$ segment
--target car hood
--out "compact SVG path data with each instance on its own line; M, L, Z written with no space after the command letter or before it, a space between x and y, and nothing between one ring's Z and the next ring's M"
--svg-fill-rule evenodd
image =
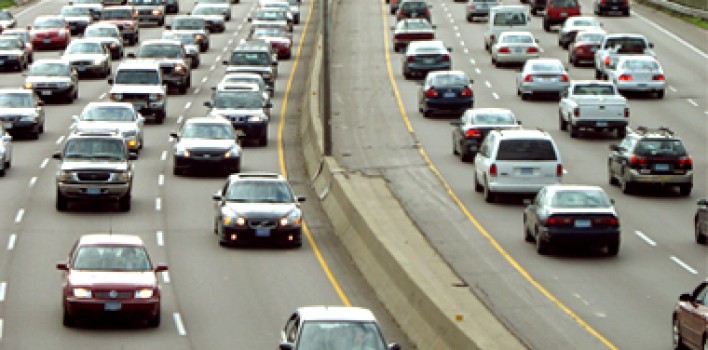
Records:
M236 140L213 139L191 138L182 138L175 146L176 148L191 149L222 149L226 150L230 149L236 145Z
M65 21L70 22L85 22L87 23L91 21L91 18L87 16L66 16L64 17L63 17Z
M198 15L194 15L192 16L203 18L204 20L213 21L224 22L224 19L222 15L216 14L202 14Z
M110 91L110 93L155 93L164 94L165 92L162 85L151 85L129 84L115 84Z
M286 215L296 208L296 204L292 203L250 203L228 202L224 205L232 212L252 217L260 215L264 216L284 216Z
M57 33L64 29L65 28L39 28L35 29L29 29L30 35Z
M116 161L94 160L64 160L61 165L61 169L69 171L78 170L96 170L119 171L127 171L129 166L127 161Z
M92 61L98 59L103 59L107 58L102 54L90 53L76 53L72 54L63 54L62 59L69 61L90 60Z
M0 55L22 55L24 54L24 50L16 49L7 49L5 50L0 50Z
M148 10L159 9L163 6L161 5L133 5L134 9L139 10Z
M132 131L137 130L136 124L133 122L119 122L97 121L79 121L75 126L76 130L87 129L94 130L92 129L104 130L113 130L117 129L121 132Z
M4 26L3 27L13 24L13 20L0 20L0 26Z
M71 82L71 78L67 76L41 76L37 75L39 76L29 76L26 78L26 82L33 83L41 82L44 83L65 82Z
M37 112L35 108L22 108L0 107L0 116L3 115L33 115Z
M73 270L68 275L68 283L73 286L85 286L89 287L93 286L110 285L137 286L147 286L151 287L157 285L157 279L154 271L142 271L138 272L130 271L79 271Z

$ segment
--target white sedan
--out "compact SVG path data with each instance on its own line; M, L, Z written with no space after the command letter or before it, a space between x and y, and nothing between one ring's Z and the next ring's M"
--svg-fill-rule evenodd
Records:
M501 33L496 41L491 48L491 63L498 67L504 64L523 64L529 59L538 58L541 50L538 44L538 40L530 32L520 31L510 31Z
M665 77L664 72L660 64L655 57L648 55L628 55L620 58L614 67L607 71L608 79L613 82L621 93L632 92L654 94L660 99L664 97L665 89Z

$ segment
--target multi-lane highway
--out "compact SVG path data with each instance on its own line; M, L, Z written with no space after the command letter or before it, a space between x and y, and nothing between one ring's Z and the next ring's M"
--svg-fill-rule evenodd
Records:
M395 20L382 0L370 0L342 3L335 23L332 94L334 153L346 170L384 176L409 214L458 273L487 304L529 347L540 349L596 348L665 349L671 346L670 315L679 293L692 290L706 275L706 247L694 244L692 221L697 199L706 196L708 79L705 31L635 5L631 17L604 17L600 18L607 33L632 32L648 36L667 75L668 89L665 99L630 97L630 126L668 126L682 137L694 161L694 188L690 198L664 191L647 191L629 196L608 184L606 165L609 145L618 141L604 134L572 139L558 128L558 101L551 99L523 101L516 95L515 68L494 68L482 44L486 22L468 23L465 19L465 4L444 0L430 0L433 21L437 26L437 36L452 48L453 69L465 70L475 81L475 107L502 107L511 109L527 128L541 128L549 132L559 145L566 171L563 182L600 185L614 198L621 217L623 237L619 257L610 258L577 251L541 257L522 237L522 200L514 199L489 205L473 190L473 164L460 162L452 153L449 119L424 119L417 109L417 82L404 79L401 73L402 54L392 52L390 27ZM541 17L536 16L529 25L543 49L542 57L560 58L569 68L571 79L593 79L593 68L575 68L567 63L567 52L557 45L557 32L543 32ZM592 15L592 1L581 1L583 14Z
M109 206L84 206L68 212L58 212L54 207L56 161L50 158L69 131L71 120L89 101L105 101L110 86L102 79L81 80L79 100L71 104L46 104L46 131L39 140L15 139L12 168L0 182L0 348L5 349L277 349L280 330L293 310L301 305L350 304L368 307L377 315L389 340L399 342L406 348L413 348L360 277L350 258L335 239L304 174L296 131L302 85L306 78L317 16L312 14L310 1L302 1L302 24L296 27L293 36L298 53L290 60L281 62L270 126L270 147L245 147L242 171L286 172L296 192L309 198L304 204L308 238L301 249L238 248L231 249L220 247L213 233L213 206L211 196L224 181L223 177L173 177L172 172L170 130L176 130L186 118L204 116L208 112L202 104L223 74L222 57L247 35L248 24L246 20L256 1L248 0L232 6L233 17L224 33L211 35L211 49L201 55L202 66L192 72L193 86L186 95L169 95L168 100L168 117L164 125L146 124L145 147L135 165L132 211L118 214ZM163 293L162 325L156 329L109 324L66 329L61 322L61 274L54 268L57 262L65 259L72 245L81 234L96 232L130 233L142 237L155 261L168 263L169 272L160 276ZM66 1L43 0L14 10L19 26L27 26L39 14L57 14ZM19 73L2 72L2 87L21 87L25 78ZM159 38L163 28L142 27L141 40ZM35 59L59 57L60 50L35 53ZM182 0L181 13L187 13L194 4Z

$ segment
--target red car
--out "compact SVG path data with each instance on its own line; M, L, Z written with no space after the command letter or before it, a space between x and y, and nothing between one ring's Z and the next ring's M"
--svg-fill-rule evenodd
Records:
M69 26L61 16L37 16L32 25L27 27L32 45L33 45L34 49L43 49L47 48L51 49L55 48L65 49L71 40L71 36Z
M681 294L673 312L672 323L672 337L673 349L704 349L707 341L708 333L708 294L708 279L699 284L691 294L687 293Z
M138 236L111 234L91 234L81 236L74 246L67 261L58 263L56 269L64 271L63 294L63 325L72 326L81 318L94 317L104 319L113 316L120 316L147 321L147 326L156 327L160 325L160 307L161 295L156 272L167 271L167 266L163 264L153 265L142 241Z
M595 52L600 45L606 33L603 31L580 31L575 37L568 47L568 60L570 64L576 67L584 63L591 65L595 64L594 63Z
M273 49L277 54L279 59L289 59L292 54L292 40L290 34L282 28L274 27L254 27L250 35L250 39L260 39L270 43Z
M579 16L581 13L581 8L579 2L576 0L547 0L543 22L543 27L546 32L550 31L552 26L563 24L567 18L574 16Z

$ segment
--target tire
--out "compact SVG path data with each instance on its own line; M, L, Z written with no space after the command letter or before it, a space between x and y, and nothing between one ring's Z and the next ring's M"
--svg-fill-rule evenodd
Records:
M6 167L4 167L0 169L0 177L1 177L5 176L6 172Z
M482 186L479 182L475 171L474 180L474 190L479 193L483 191L483 187Z
M166 116L166 112L164 111L162 111L157 114L156 115L156 122L159 124L163 124L165 120Z
M494 203L496 199L496 194L492 191L489 188L488 182L484 187L483 185L483 194L485 202L490 203Z
M701 233L700 225L700 221L697 217L694 221L695 240L697 244L706 245L708 242L708 238L702 231Z
M663 99L665 94L665 91L663 90L661 90L656 92L656 97L659 99Z
M68 313L65 308L63 312L63 317L62 322L65 327L72 327L75 323L75 322L74 318L70 315Z
M539 255L547 255L549 252L550 248L550 244L539 237L536 237L535 242L536 240L536 250Z
M559 129L562 131L566 131L568 128L568 124L563 118L560 112L559 115Z
M118 204L119 211L123 212L127 212L130 211L131 207L131 194L129 193L119 199Z
M680 330L679 323L675 315L674 316L672 322L672 348L676 350L683 350L687 349L683 342Z
M533 16L534 14L534 16L538 14L538 11L534 8L533 7L530 11Z
M151 328L155 328L159 327L161 320L161 314L159 310L158 311L157 315L147 320L147 326Z
M630 12L629 10L625 10L624 12L623 10L623 16L627 17L630 16Z
M691 192L692 188L692 185L680 185L679 187L679 191L681 196L689 196Z
M606 245L606 251L608 256L617 256L619 251L620 246L620 242L619 241L615 241Z
M467 22L471 23L473 22L473 18L472 16L468 16L466 17L467 21Z
M528 100L530 96L527 94L526 94L519 92L520 95L522 100L524 101Z
M572 123L569 123L568 127L570 136L572 138L576 138L579 136L579 132L577 127L573 126Z
M597 80L601 80L602 78L602 74L599 70L595 69L595 79Z
M620 139L622 139L626 137L626 129L625 127L621 127L616 130L617 136Z
M184 169L176 168L178 167L173 167L173 175L176 176L180 176L185 174L185 173Z
M459 152L456 147L456 143L453 138L452 145L452 151L453 155L461 155L461 148Z
M68 200L59 190L57 190L56 197L56 203L55 203L57 211L66 211L68 208L69 201Z
M468 151L463 151L461 147L459 154L461 163L462 162L471 162L473 159L472 155L467 152Z
M179 94L184 95L186 94L189 88L189 85L188 87L187 82L185 82L185 84L179 86L178 89Z
M544 19L543 24L544 31L549 32L551 31L551 27L549 23Z

